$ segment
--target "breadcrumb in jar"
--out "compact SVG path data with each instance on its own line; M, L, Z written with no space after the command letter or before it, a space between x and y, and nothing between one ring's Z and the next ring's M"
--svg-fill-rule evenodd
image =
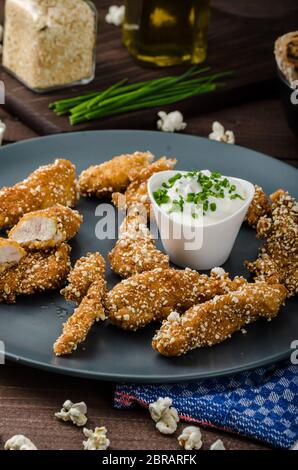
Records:
M3 66L27 86L36 91L43 91L78 83L88 83L94 78L95 60L96 26L97 20L96 9L90 1L82 0L7 0L5 10L5 23L3 57Z

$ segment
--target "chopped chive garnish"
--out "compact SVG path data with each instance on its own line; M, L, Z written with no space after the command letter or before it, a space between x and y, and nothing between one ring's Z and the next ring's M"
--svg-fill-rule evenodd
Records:
M170 178L169 177L168 183L169 187L172 187L177 180L182 178L182 174L181 173L177 173L177 174Z
M159 189L153 193L153 196L155 200L158 205L164 204L170 201L170 197L168 196L167 191L166 189Z
M172 201L173 205L169 212L183 212L184 202L184 200L181 195L179 199L180 200L174 200Z
M205 201L203 205L203 209L205 212L208 211L209 206L209 202L207 201Z
M217 172L212 172L211 175L212 178L217 179L218 179L222 176L221 173Z
M213 172L209 175L204 173L201 171L190 171L185 174L177 173L166 182L163 183L160 189L154 192L154 198L159 205L171 202L172 206L169 210L169 213L176 212L183 212L185 203L193 204L197 210L201 208L204 216L209 211L214 212L217 210L217 206L216 202L210 202L210 198L223 199L228 196L231 200L238 199L245 200L241 195L235 192L237 188L236 185L231 183L228 178L224 177L218 172ZM175 187L176 181L191 178L196 186L198 182L199 192L190 192L185 195L179 195L181 187L183 189L183 182ZM192 212L191 217L195 219L199 216L196 212ZM177 194L177 198L172 199L173 192Z
M196 194L194 193L189 193L188 192L186 201L191 203L192 202L196 201L195 200Z

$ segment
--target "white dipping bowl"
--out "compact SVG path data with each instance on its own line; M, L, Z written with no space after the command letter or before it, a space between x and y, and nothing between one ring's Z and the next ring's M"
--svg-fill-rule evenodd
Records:
M242 184L244 190L247 196L241 207L233 213L222 220L207 224L203 224L205 223L188 225L183 222L176 221L157 204L153 196L154 192L161 187L162 183L178 173L186 174L186 171L171 170L157 173L151 176L148 182L148 193L152 204L153 212L160 234L163 246L169 256L171 261L177 265L183 267L187 267L198 270L207 270L225 263L230 254L255 192L254 185L248 181L232 177L228 178Z

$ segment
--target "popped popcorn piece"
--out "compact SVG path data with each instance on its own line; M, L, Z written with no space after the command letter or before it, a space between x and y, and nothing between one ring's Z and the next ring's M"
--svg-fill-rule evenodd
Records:
M109 24L112 24L116 26L120 26L123 23L125 15L125 5L118 6L114 5L112 5L111 7L110 5L108 12L105 17L105 21Z
M0 147L2 144L3 140L6 129L6 127L5 123L0 120ZM0 55L1 53L1 46L0 48Z
M151 417L156 423L156 428L163 434L172 434L176 431L177 427L177 423L179 422L179 417L176 409L172 407L172 399L168 397L163 398L161 396L157 401L149 405L149 410Z
M165 111L160 111L157 115L161 118L157 121L157 128L165 132L172 132L184 130L187 126L187 124L182 120L184 119L182 113L179 111L174 111L169 113L163 112Z
M86 413L87 415L87 406L85 402L73 403L69 400L64 402L64 403L62 408L60 412L55 413L55 417L65 422L70 421L74 424L78 426L84 426L87 421Z
M37 450L37 448L30 439L23 435L15 435L8 440L7 440L4 446L4 449L7 450L17 451L18 450L29 450L29 451L33 450Z
M87 440L82 442L84 443L83 444L84 450L105 450L109 447L110 443L110 441L107 437L107 431L106 427L96 427L94 431L91 430L84 427L83 432Z
M213 269L212 267L211 274L215 275L220 278L225 276L226 272L223 268L219 267L214 267Z
M235 137L233 131L227 130L226 132L222 124L217 121L214 121L212 125L212 131L209 135L209 139L230 144L234 144L235 142Z
M199 450L202 446L202 435L199 427L193 426L189 426L185 428L184 428L182 433L178 438L179 445L185 449L186 450L192 450L194 449Z
M216 440L210 447L210 450L226 450L222 440L220 439Z

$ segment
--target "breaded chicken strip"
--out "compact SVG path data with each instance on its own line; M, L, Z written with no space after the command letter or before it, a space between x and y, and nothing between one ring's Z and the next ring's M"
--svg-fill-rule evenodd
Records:
M8 239L0 238L0 274L9 268L19 263L19 262L26 254L25 250L16 242Z
M261 217L257 225L257 234L259 238L265 237L266 241L256 261L252 262L246 262L246 265L251 272L255 274L255 279L261 281L267 281L271 283L280 283L285 285L288 290L288 297L297 294L298 290L298 205L295 199L283 190L278 190L270 196L272 203L272 213L271 217Z
M66 242L76 235L84 218L78 212L68 207L60 205L57 205L43 210L31 212L23 216L15 227L8 234L9 238L17 242L22 246L29 249L39 250L43 250L55 247L64 242Z
M246 283L237 291L214 297L212 300L192 307L181 316L177 312L173 312L169 315L168 319L164 321L160 329L153 338L152 345L154 349L164 356L179 356L193 349L202 347L211 346L224 341L247 324L251 323L261 318L270 320L276 316L285 300L286 296L286 289L281 284L271 285L264 283L258 283L252 284Z
M271 214L271 204L269 199L261 187L255 184L255 192L254 197L250 205L246 216L246 220L248 224L254 228L256 227L258 222L261 217Z
M104 277L106 265L104 259L100 253L96 252L94 253L90 253L76 261L74 268L71 271L67 280L68 284L61 292L67 301L73 301L79 304L86 295L92 283L101 279Z
M169 267L169 257L157 249L153 238L147 226L147 217L140 214L138 210L132 209L124 220L119 231L119 238L114 247L111 251L108 256L112 270L125 278L145 271L149 271L158 267L163 268Z
M150 177L154 174L162 171L171 170L176 166L176 159L168 159L164 156L155 162L139 171L132 170L129 175L131 181L124 194L120 193L113 193L112 198L113 203L120 209L128 209L135 206L143 205L146 209L148 215L150 215L150 202L147 189L147 184Z
M78 307L67 321L63 324L63 333L57 340L54 345L54 351L57 356L71 354L77 347L77 345L85 340L89 331L95 322L106 318L104 308L104 300L106 293L106 284L104 279L96 281L90 286L86 296L82 300Z
M246 281L242 278L229 279L226 273L219 275L214 271L210 277L201 274L188 268L184 270L166 269L159 268L154 270L135 275L123 281L117 285L108 293L106 305L109 313L109 317L112 323L124 329L131 330L136 330L144 326L153 321L161 321L166 318L173 310L183 312L195 304L202 302L230 290L236 290Z
M121 192L125 191L130 182L129 174L133 168L137 173L150 164L154 157L150 152L136 152L133 154L126 154L115 157L99 165L91 166L86 170L82 172L79 179L80 191L83 196L95 196L99 198L105 197L110 195L114 192Z
M42 166L36 170L25 180L12 187L3 187L0 191L0 228L9 227L14 226L24 214L37 210L44 209L59 204L73 207L76 203L78 199L78 194L76 178L76 170L74 165L70 161L62 159L56 159L53 164Z
M86 257L80 258L76 263L68 278L68 285L60 292L64 295L65 299L77 302L79 306L63 326L63 330L62 334L54 344L54 351L57 356L69 354L76 349L78 344L84 341L89 331L94 323L99 320L103 320L106 318L105 313L104 304L107 291L106 282L104 277L105 273L105 262L102 256L97 253L88 253Z
M48 290L58 289L62 286L66 279L70 269L70 261L69 257L70 247L66 244L62 244L56 249L51 250L47 252L31 252L22 258L17 265L10 268L0 275L0 302L14 303L18 295L30 295Z

